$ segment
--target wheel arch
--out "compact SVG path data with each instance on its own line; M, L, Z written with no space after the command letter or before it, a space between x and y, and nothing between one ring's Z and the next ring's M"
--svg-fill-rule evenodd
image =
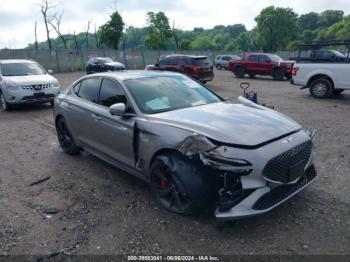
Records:
M334 83L333 79L329 76L325 74L315 74L317 75L313 75L312 78L311 76L307 83L307 87L309 88L311 83L315 80L319 78L324 78L330 81L332 85L333 89L334 87Z
M151 167L154 162L158 156L171 153L181 154L182 153L178 150L174 148L166 147L168 148L162 148L156 151L152 156L149 162L149 167L148 165L149 171Z

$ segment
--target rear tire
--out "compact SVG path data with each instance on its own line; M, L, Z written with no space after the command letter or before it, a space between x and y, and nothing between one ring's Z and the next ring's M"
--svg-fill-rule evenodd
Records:
M275 69L273 69L272 74L273 79L277 81L279 81L283 80L284 76L283 70L279 68Z
M59 142L60 145L63 151L67 154L72 155L78 155L81 149L76 145L73 137L66 123L65 119L62 117L56 121L56 129Z
M8 103L7 102L4 96L0 90L0 101L1 107L3 111L7 111L11 110L11 105Z
M243 78L245 74L245 69L241 66L239 66L234 69L234 73L237 78Z
M332 93L333 87L332 83L327 79L325 78L318 78L314 80L313 80L309 86L309 89L310 93L313 97L320 98L326 98L330 97Z
M211 206L215 201L215 196L213 188L214 183L210 181L212 176L205 168L194 162L184 158L183 156L175 152L160 155L155 159L151 166L151 179L150 183L152 191L158 203L164 208L169 211L177 214L188 215L207 208Z

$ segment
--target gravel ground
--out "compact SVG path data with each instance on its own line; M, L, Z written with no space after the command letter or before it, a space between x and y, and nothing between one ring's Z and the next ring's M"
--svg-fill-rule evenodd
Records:
M270 213L256 217L228 223L217 223L211 214L185 217L172 214L157 207L146 184L98 159L86 153L73 157L64 154L58 145L55 131L53 127L52 109L49 105L20 107L10 112L0 112L0 254L56 255L60 253L73 254L211 254L219 255L242 254L350 254L350 128L350 92L330 99L317 100L309 96L306 90L302 91L286 82L276 82L266 78L247 79L258 93L260 102L274 105L277 110L287 114L306 126L317 129L316 146L316 163L320 176L313 185ZM242 93L239 87L240 80L235 79L229 71L217 71L214 82L207 83L209 87L224 97L236 97ZM82 73L56 74L63 88L79 77ZM49 177L47 181L30 186L36 180Z

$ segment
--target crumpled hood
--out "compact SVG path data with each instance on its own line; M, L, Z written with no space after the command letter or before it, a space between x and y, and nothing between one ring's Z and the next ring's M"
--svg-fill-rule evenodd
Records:
M44 74L46 75L35 75L15 76L5 76L3 77L5 81L10 81L16 83L14 84L23 85L31 85L42 84L57 83L58 81L52 76L48 74Z
M301 128L301 126L293 120L286 116L273 110L253 106L255 105L235 103L220 102L211 104L167 112L160 113L147 116L148 120L185 129L205 136L214 140L225 143L249 146L254 146L287 134Z
M121 68L125 68L125 67L122 63L116 62L108 62L110 63L105 63L103 64L111 67Z

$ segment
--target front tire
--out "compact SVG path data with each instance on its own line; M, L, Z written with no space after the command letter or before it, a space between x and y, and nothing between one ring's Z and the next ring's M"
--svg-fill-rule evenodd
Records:
M164 208L169 211L177 214L188 215L209 207L215 202L215 196L214 191L211 186L215 183L210 182L210 174L205 168L185 158L178 153L173 152L157 156L151 166L151 189L158 203Z
M56 127L59 143L63 151L67 154L72 155L78 155L81 149L76 145L73 137L66 123L65 119L62 117L56 121Z
M314 97L317 98L326 98L330 97L332 93L333 87L332 83L327 79L325 78L318 78L311 82L311 83L309 87L310 94Z
M218 70L221 70L222 68L221 64L217 64L217 66L216 66Z
M7 102L4 95L3 95L1 91L0 92L0 101L1 107L3 111L7 111L11 110L11 105L8 103Z
M245 74L245 69L241 66L239 66L234 69L234 73L237 78L243 78Z
M283 80L284 76L283 70L279 68L275 69L272 72L272 76L274 80L279 81Z

